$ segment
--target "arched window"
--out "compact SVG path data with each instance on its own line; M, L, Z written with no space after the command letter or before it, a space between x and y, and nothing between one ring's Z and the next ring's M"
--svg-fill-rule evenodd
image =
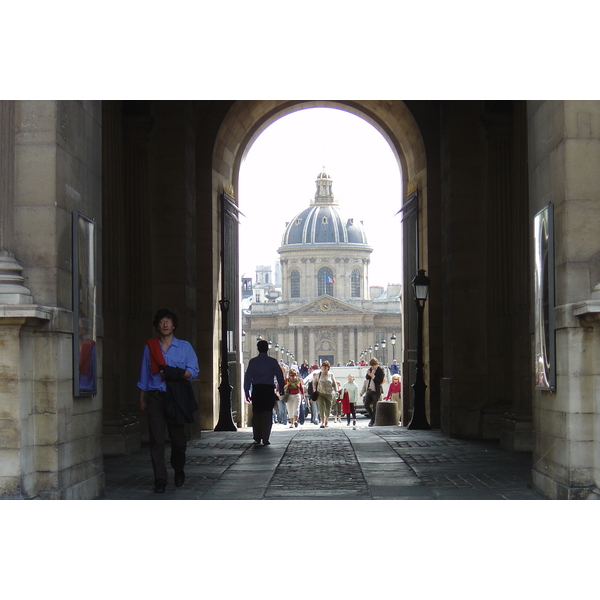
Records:
M333 285L335 282L331 269L324 267L319 270L318 275L318 295L329 294L327 295L333 296Z
M351 298L360 298L361 296L360 273L357 269L353 269L351 273L351 279L350 284L351 290Z
M300 298L300 274L298 270L293 270L290 275L290 298Z

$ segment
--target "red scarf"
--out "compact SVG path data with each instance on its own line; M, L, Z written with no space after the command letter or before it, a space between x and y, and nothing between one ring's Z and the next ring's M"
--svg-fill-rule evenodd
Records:
M153 374L158 374L160 365L165 365L166 361L161 349L160 342L158 338L152 338L147 341L146 345L149 347L150 355L151 369Z

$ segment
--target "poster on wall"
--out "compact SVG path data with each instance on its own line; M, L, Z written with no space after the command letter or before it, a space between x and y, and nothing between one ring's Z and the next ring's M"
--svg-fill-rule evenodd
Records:
M75 397L96 395L97 356L96 349L96 275L95 271L96 259L96 238L95 222L79 213L74 211L72 224L73 232L72 242L73 284L73 314L74 322L73 345L73 393Z
M549 204L534 217L534 250L535 288L534 292L535 332L535 389L550 390L556 390L555 324L554 315L555 304L554 291L554 232L553 205Z

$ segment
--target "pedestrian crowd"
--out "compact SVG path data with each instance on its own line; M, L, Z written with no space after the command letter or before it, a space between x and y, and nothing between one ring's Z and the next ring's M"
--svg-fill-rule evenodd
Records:
M376 359L372 357L361 390L350 372L345 383L338 382L327 360L309 366L306 360L299 366L295 360L290 366L268 355L268 342L260 339L257 345L258 355L250 360L244 376L244 393L246 402L252 404L252 426L255 445L268 445L272 426L276 423L296 428L310 418L310 422L322 428L329 428L329 419L341 424L343 419L356 430L356 410L359 397L363 397L364 406L370 418L369 427L374 425L377 405L383 394L384 372ZM174 471L174 482L177 487L184 484L187 441L184 428L185 424L194 422L193 414L198 408L190 382L198 376L199 368L196 353L188 342L174 336L179 321L175 312L165 308L158 311L152 321L158 335L148 340L144 347L138 383L140 411L148 418L150 453L154 475L154 493L164 493L168 482L165 429L170 437L170 464ZM394 360L390 368L392 378L384 401L397 402L401 408L401 384L398 364ZM346 366L355 366L351 360Z
M294 428L309 422L322 428L328 428L331 418L335 424L345 422L356 430L357 408L358 401L362 397L364 407L370 420L368 426L374 426L377 402L383 397L385 374L377 359L373 358L363 365L370 367L360 388L355 381L354 374L347 374L347 381L342 384L331 371L331 364L326 360L319 366L316 360L311 366L305 359L300 366L296 361L289 365L280 359L279 366L284 382L282 386L274 383L275 400L271 416L272 423ZM401 421L401 383L397 361L395 359L389 367L392 378L383 401L397 402ZM349 361L345 366L355 366L354 361ZM247 400L250 401L251 394L247 394ZM361 366L364 361L355 364Z

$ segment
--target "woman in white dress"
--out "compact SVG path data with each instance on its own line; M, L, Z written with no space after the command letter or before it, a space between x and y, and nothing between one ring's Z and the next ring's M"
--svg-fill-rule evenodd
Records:
M289 371L289 374L285 381L284 391L287 395L287 405L289 428L298 427L298 412L300 401L304 395L304 391L302 381L299 377L295 368L291 367Z

